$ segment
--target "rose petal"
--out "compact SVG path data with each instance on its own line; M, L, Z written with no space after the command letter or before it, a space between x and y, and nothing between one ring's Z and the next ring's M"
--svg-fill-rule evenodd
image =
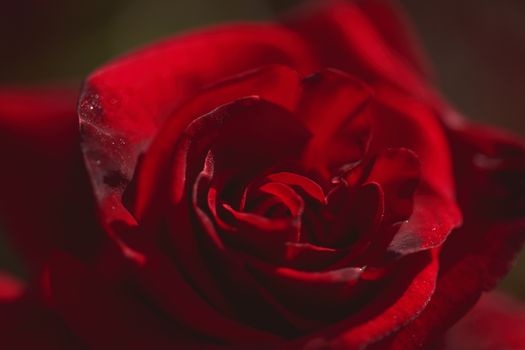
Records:
M181 272L193 287L208 298L213 306L223 309L223 304L220 300L210 254L226 255L225 249L205 207L200 207L199 195L200 187L209 185L210 176L232 169L241 175L247 171L256 174L261 170L284 161L298 154L309 136L304 127L283 108L258 98L252 97L233 102L197 119L190 124L183 136L175 140L166 135L163 141L174 146L174 156L172 172L166 187L172 186L173 191L165 191L164 198L158 196L155 217L163 217L163 222L168 221L168 231L167 235L158 234L159 230L158 221L151 228L146 217L138 228L140 232L156 232L153 236L145 239L158 239L171 249L170 253ZM206 159L213 159L213 174L210 167L205 167ZM272 140L269 144L262 145L258 140ZM133 247L140 250L140 244L136 245L130 242ZM209 246L210 252L204 248L203 244ZM162 241L167 236L168 242Z
M234 178L241 180L249 174L253 177L270 167L280 165L296 157L302 149L310 135L304 127L286 111L278 106L255 97L238 100L222 107L194 121L187 129L185 133L177 142L172 168L174 173L172 177L173 181L172 199L174 203L180 202L184 192L195 178L205 159L207 152L211 150L215 163L215 172L219 173L226 171ZM164 142L173 143L173 139L167 138Z
M190 122L199 117L210 112L219 106L247 96L258 96L265 100L276 104L288 110L293 110L297 102L300 86L299 77L296 72L283 66L274 65L245 73L209 87L199 93L184 104L172 114L169 120L159 133L156 140L151 146L140 170L134 214L139 218L143 217L143 212L153 199L156 193L155 189L167 171L169 158L168 154L172 151L172 144L164 141L168 139L176 140L183 132Z
M48 309L40 299L33 293L28 292L23 284L15 278L0 271L0 328L2 331L2 347L8 349L32 349L55 350L77 348L82 348L82 346L67 327L63 323L58 316Z
M0 327L2 330L2 347L8 349L28 349L59 350L80 349L84 348L84 344L72 334L59 317L44 307L32 301L26 300L21 300L7 304L0 302Z
M272 266L256 260L250 260L250 268L267 289L277 296L282 303L304 317L306 315L313 320L324 320L328 318L334 318L341 317L341 313L346 314L351 310L349 304L356 303L355 288L364 269L355 267L349 267L341 269L320 272L302 271L286 267Z
M141 299L138 293L128 286L120 286L114 281L105 280L101 271L92 270L69 257L65 255L56 255L50 265L49 271L50 291L54 306L74 332L78 336L89 346L95 348L112 348L143 349L152 346L159 349L175 348L181 346L191 348L198 348L205 345L184 331L182 327L174 321L160 317L158 312Z
M167 313L179 324L197 334L231 344L256 343L260 344L277 341L279 338L269 333L250 327L231 318L233 316L231 309L222 315L213 305L208 304L207 296L209 291L204 291L204 298L199 290L194 290L178 269L175 261L169 259L164 253L149 247L148 254L149 258L145 265L138 267L138 278L146 294L152 297L161 309Z
M0 89L0 157L3 161L0 176L0 215L10 242L22 258L31 274L40 272L43 263L52 251L59 248L82 256L91 255L101 235L97 228L92 196L84 169L78 142L78 127L75 110L77 93L72 89L48 88L29 88L25 89ZM76 206L70 205L73 200Z
M372 91L360 82L342 72L330 70L325 70L303 80L303 90L296 114L307 126L313 135L303 157L304 166L307 170L319 172L327 182L331 179L344 164L360 161L367 149L370 133L370 125L366 114L363 110L372 96Z
M518 349L525 348L525 335L522 330L525 329L525 305L520 302L500 293L495 292L484 294L473 309L461 320L448 331L445 338L443 349L452 350L472 349L481 350L514 349Z
M420 317L393 338L386 340L384 345L394 349L415 349L432 342L438 338L474 305L483 291L493 288L497 282L510 268L525 239L525 221L523 207L525 196L523 181L525 170L525 147L523 143L510 136L500 132L465 125L457 129L451 129L448 134L454 158L456 180L460 205L464 214L464 224L447 239L440 256L441 268L436 292L429 305ZM480 155L484 155L483 162L478 161Z
M380 185L374 182L371 182L353 189L343 186L332 191L328 197L328 208L330 215L328 222L329 228L323 237L316 237L319 241L328 246L340 248L350 248L350 250L355 250L354 243L359 245L361 240L366 241L375 233L384 215L384 193Z
M304 200L288 185L277 182L268 182L259 187L259 191L273 195L280 199L283 204L287 207L293 217L300 216L304 210Z
M101 203L109 202L109 208L120 205L120 196L132 178L139 154L145 150L167 117L184 100L209 84L233 75L269 64L281 63L302 71L311 65L301 40L289 31L271 24L245 24L207 30L178 37L156 44L119 59L91 74L86 81L79 105L79 113L84 154L97 197ZM110 220L113 215L125 215L117 210L109 211L104 219Z
M273 334L288 337L296 335L298 331L306 329L314 329L320 327L319 322L305 319L294 313L279 302L272 293L259 283L247 268L246 261L255 258L230 249L225 251L218 248L213 240L201 240L203 251L207 252L206 258L212 275L215 279L216 284L221 287L232 308L233 307L238 318L243 324L253 326L259 329L269 331ZM213 226L208 228L213 231Z
M389 148L407 148L417 154L421 168L420 182L414 195L414 211L409 220L401 225L388 249L394 255L402 255L438 246L444 241L453 228L457 227L461 222L461 216L455 200L451 161L447 142L441 126L428 107L412 98L389 89L378 91L377 98L378 103L373 105L374 138L370 148L376 152Z
M304 176L298 174L287 172L280 172L278 173L274 173L267 176L268 180L285 184L291 186L295 187L299 190L305 192L303 193L323 204L326 204L326 200L324 192L322 188L316 183L310 179Z
M309 243L298 243L286 242L285 249L282 260L279 264L291 268L306 271L313 271L321 269L324 269L335 261L342 258L346 253L347 251L314 245Z
M276 255L278 256L287 242L297 242L300 234L300 228L299 223L290 220L282 219L268 219L254 214L237 212L233 208L226 206L227 211L235 218L232 230L223 230L222 235L227 242L237 248L245 249L250 252L267 259L275 259Z
M404 148L398 148L396 149L389 149L379 155L375 161L366 182L374 182L380 184L385 196L385 221L393 222L405 220L412 214L413 206L413 195L420 179L420 164L417 155L413 152Z
M368 0L355 3L359 6L378 32L383 36L383 40L385 44L390 46L396 53L400 55L400 60L404 59L423 76L432 77L433 75L429 59L423 51L422 46L415 34L415 30L407 17L395 0Z
M371 296L372 300L366 303L360 311L330 327L323 329L293 343L296 349L312 347L331 349L358 349L365 348L369 345L399 329L412 320L424 310L433 293L439 266L435 252L427 251L406 257L398 269L398 273L391 276L388 283L384 285L377 297Z
M311 46L312 53L321 60L321 66L330 67L342 70L356 76L374 85L378 82L382 84L386 82L411 94L428 101L433 101L437 98L416 69L402 56L392 48L371 18L375 14L367 13L369 9L365 6L359 6L356 2L346 1L331 1L329 2L322 2L302 11L298 11L288 18L286 24L303 37Z

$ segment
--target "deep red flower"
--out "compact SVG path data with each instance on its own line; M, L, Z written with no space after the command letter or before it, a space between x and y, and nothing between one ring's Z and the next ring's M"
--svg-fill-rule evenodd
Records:
M492 288L508 269L523 240L525 229L525 144L509 135L466 122L441 99L428 82L426 66L393 5L372 0L364 2L332 2L297 12L277 24L239 24L204 30L158 43L109 63L88 76L79 100L80 136L75 131L73 104L55 93L4 92L0 97L1 149L9 170L1 174L0 185L13 243L30 261L33 282L28 289L6 288L4 306L21 321L7 328L35 327L35 319L51 328L36 333L43 348L70 347L144 349L150 348L415 349L439 343L447 330L475 304L482 292ZM82 147L101 224L92 215L93 202L78 159ZM17 338L13 330L7 344L20 347Z

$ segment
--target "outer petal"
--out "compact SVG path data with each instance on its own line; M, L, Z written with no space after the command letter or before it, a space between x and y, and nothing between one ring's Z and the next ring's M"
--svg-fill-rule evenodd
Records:
M38 269L52 250L59 248L73 251L82 255L94 247L98 231L92 227L97 223L93 212L89 182L84 173L80 150L78 146L78 122L75 114L76 98L77 94L74 90L54 89L31 89L5 90L0 89L0 157L2 164L0 175L0 213L2 221L6 226L8 237L13 245L25 260L31 272Z
M26 292L22 283L4 273L0 272L0 315L1 347L7 349L18 349L25 350L40 349L44 350L79 349L83 348L72 335L62 322L58 316L54 314L48 309L33 295Z
M525 334L523 331L525 328L525 304L499 293L489 293L484 295L470 312L447 333L444 342L444 349L449 350L461 350L465 349L488 350L513 349L521 349L525 348Z
M397 5L398 1L394 0L368 0L366 1L360 1L356 2L370 21L374 24L375 28L379 31L383 38L385 43L401 56L400 59L404 59L416 69L420 74L431 77L432 73L429 60L421 48L418 38L414 35L415 31L401 9Z
M378 346L381 349L417 349L434 341L439 337L474 305L483 291L493 288L499 279L508 271L515 256L519 251L525 239L525 191L523 179L525 178L525 145L509 136L492 130L473 127L464 127L449 131L449 140L451 144L454 160L459 202L464 214L464 224L447 239L440 255L441 268L436 291L430 303L421 316L401 332Z
M162 349L172 349L181 347L185 349L207 349L201 340L196 339L184 330L184 325L180 325L166 317L162 317L163 313L147 303L139 292L133 288L132 283L126 283L125 276L117 274L108 276L108 267L103 265L101 269L85 266L67 255L55 255L52 260L49 269L49 293L54 307L74 333L88 346L97 349L109 349L122 348L134 350L140 350L149 348Z
M290 346L290 349L362 349L402 327L416 317L424 309L432 295L434 289L438 266L437 259L434 252L425 251L408 257L402 269L403 273L401 276L395 276L389 284L385 285L380 296L369 303L357 314L319 333L308 336L295 343L297 347ZM412 269L413 274L407 273ZM428 259L432 253L432 259Z
M415 152L419 159L421 167L420 181L413 198L414 202L414 211L409 220L403 222L389 247L390 252L401 255L438 246L444 241L453 228L457 227L461 222L461 215L455 199L454 179L452 175L452 162L446 137L442 127L428 106L409 96L391 89L379 89L374 122L374 139L371 148L380 149L387 147L402 147L407 148Z
M301 40L285 29L272 25L241 24L234 26L216 28L175 38L152 46L117 60L92 74L87 80L79 106L79 112L84 153L98 199L109 207L114 205L113 216L124 216L126 212L119 213L119 197L132 177L139 154L146 148L167 116L185 99L206 85L247 70L273 63L285 64L303 72L309 70L311 66Z
M367 106L373 94L370 88L354 78L342 72L326 69L303 80L303 89L297 112L298 117L306 124L313 136L303 156L303 165L309 171L315 171L324 177L325 182L329 182L332 176L338 175L342 166L361 161L368 148L371 130L369 116L363 111Z
M391 9L387 4L377 5L375 9L369 5L359 5L357 1L348 1L336 0L319 2L310 8L304 8L291 16L286 22L290 28L302 36L311 46L311 55L318 58L322 66L340 69L363 79L373 85L378 82L386 82L411 94L429 101L437 100L435 96L417 69L406 58L407 49L399 47L394 48L389 45L394 42L381 31L385 28L377 25L375 18L380 11L394 23Z

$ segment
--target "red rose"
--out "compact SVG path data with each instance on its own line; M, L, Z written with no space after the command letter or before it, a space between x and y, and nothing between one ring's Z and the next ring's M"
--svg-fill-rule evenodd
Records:
M19 335L35 326L35 319L47 327L36 334L35 343L47 348L144 349L202 348L337 349L414 349L433 345L507 271L525 236L525 145L507 134L464 122L427 83L425 66L395 9L382 1L336 2L299 12L278 24L242 24L210 29L161 42L114 61L89 75L79 100L80 142L91 180L101 225L95 226L87 184L76 161L79 154L69 104L54 94L4 93L0 102L3 159L13 163L0 181L13 243L30 260L35 282L22 293L16 287L0 305L17 323L4 322L9 344L31 348L36 345Z

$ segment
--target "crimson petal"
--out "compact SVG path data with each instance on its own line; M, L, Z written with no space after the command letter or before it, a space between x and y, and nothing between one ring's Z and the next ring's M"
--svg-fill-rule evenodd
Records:
M10 243L21 256L30 274L38 273L53 250L62 249L84 257L93 252L101 234L97 227L92 196L84 169L80 150L78 146L78 123L75 112L77 94L73 88L49 88L0 89L0 157L2 161L2 169L0 173L0 216ZM71 207L71 201L77 205Z
M286 24L293 30L305 38L311 45L311 50L320 60L323 66L336 68L357 76L373 85L387 81L389 85L399 88L408 93L432 102L439 100L426 83L418 70L401 55L390 45L387 37L380 31L381 27L376 27L373 17L375 13L367 13L371 9L367 6L360 6L357 2L336 0L318 4L310 9L304 9L287 19Z
M96 71L87 78L79 104L79 114L84 154L97 197L105 212L104 220L111 220L116 215L127 221L126 212L119 209L111 210L112 206L120 207L120 197L133 176L139 154L144 151L172 111L183 101L207 85L223 78L266 65L278 63L293 67L303 72L311 66L302 41L297 36L281 27L269 24L244 24L201 31L161 42L119 59Z
M0 328L2 331L2 347L8 349L31 349L54 350L65 350L73 348L83 348L83 345L74 336L58 316L52 312L34 292L29 292L22 283L15 278L0 271Z
M395 255L403 255L438 246L443 242L451 231L461 223L461 215L455 197L452 168L448 144L441 126L430 109L415 99L391 90L378 90L377 99L378 103L373 105L374 138L371 147L376 153L389 148L407 148L416 153L420 164L420 180L413 197L414 203L414 211L408 221L402 224L389 247L389 251Z
M346 349L363 349L398 330L418 316L425 308L433 294L439 265L435 251L426 251L406 257L399 269L400 273L392 275L389 283L384 286L380 295L368 302L360 312L318 332L305 337L291 344L290 348L298 349L312 347L341 350Z
M372 96L372 91L362 83L342 72L331 70L325 70L303 80L303 90L296 114L307 126L313 135L303 157L304 167L309 171L316 171L324 177L325 181L330 179L344 164L359 161L367 150L370 133L370 124L366 114L363 110Z
M407 17L395 0L369 0L356 3L361 9L374 26L383 37L384 43L390 46L392 50L401 56L400 60L405 60L422 75L428 77L433 75L430 66L430 61L421 48L423 47L419 42L418 38L414 35L415 31Z
M464 223L462 227L454 231L446 241L440 254L441 268L436 292L429 305L422 315L399 334L386 340L382 345L392 349L416 349L437 339L475 304L482 292L493 288L501 277L509 270L525 239L525 220L523 206L525 199L525 190L522 185L525 174L525 146L522 142L505 133L474 126L463 125L447 131L453 152L459 200L464 216Z
M148 151L140 170L134 214L140 219L144 211L151 203L155 197L157 184L164 181L162 176L166 176L168 164L170 159L169 155L173 147L172 143L165 140L176 140L184 131L187 126L195 119L214 110L219 106L249 96L257 96L290 111L294 110L300 91L300 83L298 73L286 67L277 65L273 65L244 73L222 81L206 88L173 112Z
M50 264L49 271L49 279L50 291L53 304L75 334L85 341L90 347L99 348L116 348L123 347L136 350L152 347L160 349L167 349L182 346L199 348L197 340L187 333L175 322L161 318L157 312L144 302L140 301L139 295L133 295L132 289L120 287L113 281L108 281L103 277L101 272L88 268L72 258L65 255L56 255Z

